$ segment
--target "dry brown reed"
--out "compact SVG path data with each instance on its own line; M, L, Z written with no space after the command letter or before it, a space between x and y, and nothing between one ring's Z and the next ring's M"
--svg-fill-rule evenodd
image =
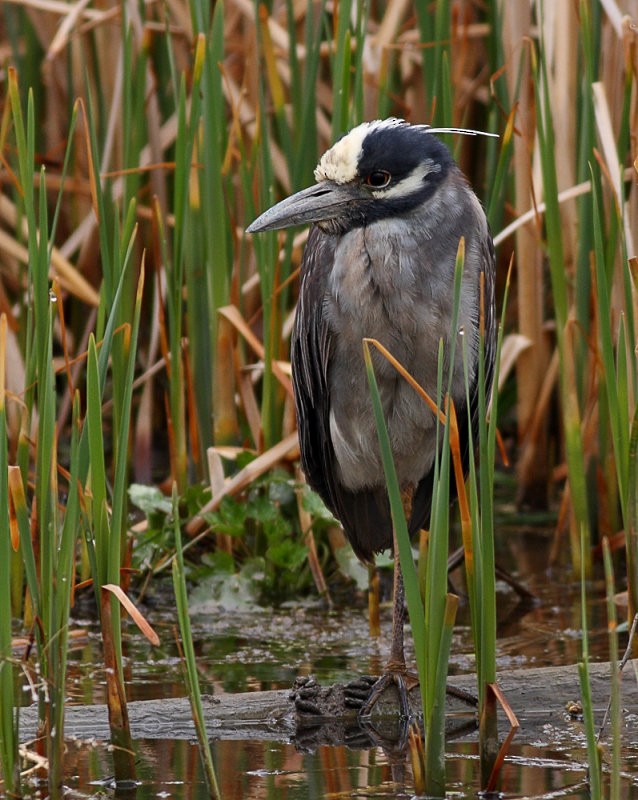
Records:
M434 94L422 64L437 47L447 67L451 122L503 131L510 115L514 124L513 146L494 221L496 235L512 222L515 234L499 240L499 264L506 265L514 252L514 298L506 324L513 338L503 349L516 362L515 457L521 501L537 504L556 498L553 479L565 456L559 400L557 405L556 316L549 276L545 218L546 195L538 133L542 104L551 112L565 279L567 340L574 367L575 412L582 431L584 464L610 476L609 464L597 461L603 423L598 418L600 355L597 340L597 314L610 312L614 331L622 314L638 312L634 283L629 297L622 265L633 255L638 216L635 182L626 171L635 156L638 1L548 3L513 0L480 4L467 0L434 4L427 14L444 8L446 41L424 41L417 5L406 1L370 4L358 48L355 28L362 6L352 5L351 70L361 81L361 106L350 97L351 118L393 113L421 123L435 118L445 103ZM165 268L153 219L162 219L170 245L174 221L175 149L179 128L178 87L170 81L186 78L186 114L190 111L197 25L191 7L183 0L102 6L49 0L10 2L0 41L5 61L19 64L21 91L33 84L38 112L38 160L45 165L50 204L63 192L50 269L66 299L66 346L70 359L80 359L95 321L90 309L99 303L102 259L91 164L96 160L103 188L116 205L128 196L127 181L134 175L138 230L135 251L147 250L155 277L147 294L138 373L143 383L137 408L133 477L148 480L157 429L173 431L180 421L168 419L157 371L170 364L162 305L165 297ZM188 448L202 475L206 460L202 449L216 441L264 447L259 381L266 352L272 358L280 413L280 437L288 437L293 429L286 368L288 327L283 322L294 306L295 274L281 291L287 305L275 322L284 338L271 354L261 328L265 301L259 262L241 231L263 194L257 149L266 147L278 193L296 189L290 145L274 123L279 107L294 142L296 116L291 52L304 72L313 56L306 30L323 24L317 54L316 105L309 163L331 143L338 76L334 75L335 38L344 4L272 2L269 10L247 0L226 0L223 9L224 58L219 63L224 106L213 110L225 120L226 132L220 157L226 206L215 211L226 216L232 266L227 278L228 294L216 309L216 345L225 356L212 395L219 408L233 406L234 417L217 414L208 432L195 420L199 373L190 351L192 337L204 335L186 320L183 333ZM24 221L16 209L17 180L11 164L9 121L5 113L2 130L3 160L0 205L0 308L9 318L8 344L16 353L7 366L7 380L16 399L24 388L24 349L11 343L20 341L25 326L19 298L25 287ZM600 170L606 225L611 226L614 207L621 207L622 239L616 247L610 309L598 309L591 275L590 162ZM487 204L493 188L483 145L463 140L458 157ZM144 100L136 106L135 131L126 128L122 111L133 68L140 64ZM70 112L80 98L69 172L61 184L62 160L68 141ZM191 189L208 155L200 139L193 150ZM91 152L87 130L90 91L100 152ZM280 253L280 263L299 264L302 236ZM546 72L545 86L533 74L539 57ZM596 48L588 62L585 39L588 35ZM627 401L631 410L636 405L632 383Z

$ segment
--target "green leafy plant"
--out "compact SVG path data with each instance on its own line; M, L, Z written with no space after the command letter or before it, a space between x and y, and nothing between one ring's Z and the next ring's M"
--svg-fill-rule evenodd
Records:
M317 496L304 484L300 486L284 471L275 469L253 483L245 495L237 498L225 497L217 510L206 515L210 531L209 540L227 541L223 548L210 547L206 542L191 554L187 551L185 563L188 577L198 585L194 595L222 605L275 605L292 597L300 599L314 592L315 583L308 562L308 548L299 522L297 492L302 490L302 503L313 516L315 533L321 540L321 528L336 524ZM140 537L134 556L137 566L153 564L158 570L173 551L170 535L173 524L167 498L158 491L134 484L129 491L132 501L145 513L148 525L144 537ZM333 571L338 569L325 542L320 545L323 559ZM193 497L200 509L206 496L198 491ZM188 516L192 515L194 506L186 502L185 506Z

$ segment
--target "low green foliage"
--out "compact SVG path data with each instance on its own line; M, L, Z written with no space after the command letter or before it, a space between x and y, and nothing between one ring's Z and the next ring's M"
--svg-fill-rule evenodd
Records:
M198 543L195 550L186 550L186 575L197 585L192 598L203 597L220 606L257 605L263 606L278 605L293 598L300 599L313 593L315 584L307 562L308 551L299 522L296 491L301 490L303 507L313 515L313 527L325 565L331 574L338 568L321 533L323 529L336 523L321 501L305 484L299 485L283 470L274 470L253 483L242 498L224 497L218 509L205 515L211 532L203 544ZM173 551L171 510L169 501L159 490L135 484L129 488L130 499L146 516L148 527L143 535L138 536L134 550L134 564L146 570L158 567ZM199 510L209 495L199 487L186 493L178 505L186 520ZM230 537L229 549L212 549L210 543L219 537Z

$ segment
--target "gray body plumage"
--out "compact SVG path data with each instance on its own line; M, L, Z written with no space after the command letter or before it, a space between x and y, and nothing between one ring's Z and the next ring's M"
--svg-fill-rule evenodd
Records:
M368 560L373 553L392 546L392 525L363 358L362 341L365 337L377 338L403 365L434 399L437 394L439 340L444 340L444 352L449 355L453 337L457 340L451 392L458 414L463 446L467 449L467 412L463 359L464 339L469 373L470 403L475 407L482 272L484 289L487 393L490 389L495 336L494 313L494 253L486 219L478 200L444 146L431 134L395 120L361 126L326 153L317 170L318 185L283 202L254 223L254 230L280 226L274 213L282 206L285 221L314 221L302 261L300 295L292 339L291 356L303 468L309 482L341 522L357 555ZM436 422L433 412L384 358L375 352L373 360L400 485L414 487L410 533L428 524L436 443ZM455 262L461 236L466 242L458 324L452 331ZM297 197L312 204L322 203L330 210L293 216L286 206ZM399 134L399 152L386 154L382 137ZM400 174L401 145L412 147L404 175ZM391 176L385 187L368 186L369 176ZM343 200L340 214L333 208L331 192ZM445 381L450 366L444 362Z

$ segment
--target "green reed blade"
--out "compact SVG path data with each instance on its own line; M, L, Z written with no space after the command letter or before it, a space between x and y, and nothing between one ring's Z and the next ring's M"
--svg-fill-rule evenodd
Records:
M204 33L210 29L210 21L211 4L205 0L189 0L190 16L195 34ZM215 8L218 6L215 3Z
M97 369L92 387L92 391L94 395L94 404L101 405L107 379L107 375L111 357L113 342L121 309L121 304L125 288L125 279L132 252L132 242L131 240L119 277L117 286L108 313L105 308L105 304L101 303L100 309L105 318L105 323L103 327L103 335L97 356ZM89 439L90 426L85 424L80 435L79 448L79 478L81 483L85 482L91 466ZM93 336L93 347L97 350L97 346Z
M352 69L353 73L352 81L350 119L353 125L363 121L365 104L364 89L364 63L365 41L370 9L370 0L363 0L357 4L357 11L355 23L354 48Z
M556 333L559 361L559 374L570 496L575 518L571 539L572 559L575 571L580 573L580 560L584 558L588 572L591 568L590 543L589 497L585 478L586 474L577 386L570 378L573 372L574 359L566 341L568 314L568 290L567 277L564 266L564 253L557 179L551 102L545 57L541 46L538 54L532 49L532 70L536 93L539 99L539 110L536 115L539 152L546 205L545 221L552 293L556 323ZM580 539L574 533L583 528L587 533L588 546L584 552L580 547Z
M103 284L101 288L102 295L108 309L111 305L115 294L119 276L114 275L112 242L109 234L113 227L113 217L112 210L106 200L106 194L101 189L101 182L98 141L96 129L96 117L92 95L88 88L88 80L87 85L85 113L85 123L88 129L88 139L87 146L89 150L93 184L95 188L94 201L96 205L95 211L98 221L99 248L102 259L102 272Z
M596 291L601 311L599 315L599 332L602 363L603 369L601 378L607 398L609 424L611 433L620 501L624 523L627 524L628 459L629 445L628 391L625 358L624 336L620 337L617 345L618 361L616 359L611 314L607 312L611 307L611 282L614 278L608 275L601 220L601 203L597 184L592 175L592 197Z
M439 656L445 648L445 626L447 595L447 566L449 550L451 463L450 436L450 424L441 425L441 420L437 417L436 429L437 435L433 479L433 488L426 570L425 602L426 648L426 687L423 698L425 714L426 742L426 782L432 779L432 789L440 790L440 782L438 749L444 739L444 731L435 712L445 701L447 666L443 670ZM443 341L439 341L437 388L437 407L443 407L443 387L446 386L446 398L451 394L453 371L451 367L448 375L444 375L444 364L455 365L457 358L457 336L464 262L465 244L463 238L459 242L454 274L452 318L447 352Z
M31 535L31 527L24 486L21 471L14 468L9 470L9 486L19 534L20 544L20 552L24 568L27 586L33 607L34 614L42 619L40 582L35 558L34 545Z
M60 646L60 666L62 674L66 674L66 662L68 651L66 644L68 640L68 624L73 586L76 548L80 527L79 464L79 444L81 425L79 391L75 392L73 404L71 427L69 475L63 521L60 528L56 569L59 593L54 622L55 629L60 632L62 639Z
M276 232L268 232L262 236L254 237L253 244L259 273L262 309L262 336L264 348L264 369L262 381L261 406L261 423L263 434L263 446L267 448L273 445L279 439L281 434L278 395L278 388L272 372L272 361L278 352L280 338L274 334L277 329L277 305L272 301L275 287L275 277L279 274L279 257L278 236ZM261 187L260 208L266 208L274 202L274 172L269 148L263 139L257 155L257 166L263 177ZM268 128L265 111L265 99L262 91L260 98L260 130L265 137Z
M78 117L79 104L76 100L74 104L69 124L68 137L68 144L66 148L60 176L60 186L50 227L48 242L47 262L50 263L55 241L56 232L58 228L59 217L63 207L65 185L72 159L73 152L72 143L74 140Z
M440 420L437 420L437 440L433 479L432 503L429 528L424 607L426 640L426 681L423 700L425 712L426 746L426 783L431 769L428 753L430 739L439 741L444 734L443 730L434 727L436 706L444 701L447 667L444 674L439 671L439 655L442 648L447 590L447 566L449 547L450 470L451 464L449 424L442 427ZM437 396L437 404L440 409L442 402L443 342L439 344L439 376ZM432 752L435 774L432 778L436 781L437 758L438 745L434 745Z
M38 380L36 390L38 414L38 425L36 438L35 479L35 499L39 525L39 577L42 621L47 639L55 633L56 564L57 558L59 516L57 512L58 490L57 471L56 403L55 380L53 365L53 321L55 305L59 300L49 291L48 272L48 243L46 235L48 227L44 170L40 174L42 190L40 194L39 225L40 237L35 270L41 274L34 281L34 292L41 295L40 305L42 314L46 308L46 318L39 326L36 314L36 334L35 345L38 358Z
M423 79L426 90L426 108L432 114L428 122L433 125L442 126L450 123L450 117L446 118L445 114L450 114L449 102L443 97L448 93L443 76L444 55L449 60L451 36L451 22L450 3L445 0L441 0L434 5L424 3L416 3L415 8L420 34L420 40L425 46L422 51L422 67Z
M186 490L188 464L186 435L185 388L182 349L182 338L184 334L184 315L183 288L185 272L193 272L192 259L199 240L193 229L190 208L191 174L195 132L190 123L197 120L199 101L195 101L196 108L191 107L191 116L188 116L185 81L182 77L179 90L178 109L178 128L175 146L174 213L175 220L174 245L172 256L169 251L164 222L158 208L156 216L160 251L164 262L164 271L166 278L166 301L170 366L168 370L168 402L170 418L170 437L169 446L173 478L182 492ZM187 281L189 308L194 325L198 319L198 302L194 299L205 297L200 287L196 292L191 280ZM210 408L210 385L205 372L200 377L202 395L208 402ZM193 342L207 342L209 338L194 330Z
M582 0L579 4L580 30L579 41L582 52L584 77L583 86L586 90L579 93L578 124L578 149L576 161L576 179L581 182L590 179L592 152L595 140L595 118L592 93L588 90L597 78L597 57L599 50L600 27L592 23L592 15L595 11L590 3ZM594 247L593 232L589 224L580 224L578 234L578 252L576 262L576 273L574 279L574 304L579 325L586 337L591 325L591 266L590 255ZM591 193L586 193L577 202L579 220L585 221L593 218ZM587 343L583 340L577 349L580 378L584 377L587 355Z
M440 794L445 788L445 765L444 761L445 739L445 702L449 653L454 614L456 607L447 594L447 571L449 527L449 500L451 459L450 446L450 426L446 424L442 432L437 419L437 441L434 470L432 503L427 554L425 600L421 601L421 594L401 499L401 494L392 456L392 452L377 384L368 340L364 344L364 357L393 522L395 528L413 636L420 683L426 741L426 757L425 780L429 794ZM457 331L464 258L464 244L461 240L455 268L453 320L450 331ZM456 336L450 335L450 352L443 361L444 344L440 342L439 355L438 401L440 405L444 363L454 364ZM447 378L451 386L452 374Z
M620 681L618 634L617 629L618 625L615 598L615 586L614 573L608 538L603 536L603 558L604 564L607 607L610 674L610 722L612 743L611 744L610 775L609 800L620 800L621 756L621 733L622 719Z
M446 696L448 667L454 628L459 599L457 595L447 593L445 597L440 639L438 643L436 671L437 679L437 685L429 719L429 730L426 740L425 764L426 768L425 783L428 796L445 796L445 740Z
M337 25L334 35L335 53L332 62L333 88L332 139L335 140L344 133L350 126L350 116L349 112L351 91L351 76L350 71L352 54L350 25L352 0L343 0L338 6Z
M296 151L295 166L292 175L295 187L301 187L309 184L313 179L313 171L317 161L318 149L318 136L316 120L316 87L321 61L320 50L326 0L321 0L314 11L314 0L308 0L306 19L306 27L305 40L306 56L303 74L303 82L299 81L300 85L294 106L298 118L294 129L300 133L295 137ZM295 50L292 37L290 50ZM312 22L316 13L316 22Z
M447 550L445 550L444 567L427 577L425 608L421 598L421 594L390 443L370 350L370 341L364 340L364 359L392 517L399 554L412 633L421 694L426 742L425 786L428 793L437 796L445 792L445 702L447 671L455 605L446 599L447 579ZM438 515L433 506L432 516L437 515L440 526L431 523L431 537L428 555L428 567L434 560L437 552L442 553L440 530L444 530L446 541L448 533L446 516L447 502L440 502ZM450 485L444 469L437 487L444 493Z
M224 106L223 75L219 65L223 63L225 43L223 3L216 3L213 15L212 29L207 41L201 81L203 97L201 115L204 127L203 138L206 156L199 177L201 208L194 222L200 221L197 230L205 232L203 240L206 269L206 304L188 306L189 326L194 332L193 364L198 378L198 386L203 384L202 400L198 402L202 446L238 441L235 408L229 408L221 387L232 379L232 371L218 350L218 309L229 303L234 262L233 244L234 236L229 220L234 199L234 184L224 163L229 145L227 123L219 108ZM196 286L198 265L195 261L187 274L191 286ZM209 422L212 407L215 424L211 438ZM210 398L208 406L203 401ZM210 356L205 350L210 347Z
M600 757L596 737L590 679L587 662L579 662L578 668L581 696L582 711L587 744L589 796L592 800L601 800L603 796L601 789L601 780Z
M113 575L110 568L109 549L110 532L107 518L104 510L107 504L107 482L105 465L100 383L95 339L91 333L87 356L86 403L86 425L88 450L88 472L87 489L89 526L90 534L87 538L87 546L90 554L94 553L92 560L95 567L93 574L94 588L99 608L101 585L113 582L118 584L119 574Z
M505 332L504 323L508 303L510 283L509 274L505 286L500 320L498 328L489 420L485 426L487 415L487 398L484 391L485 383L485 357L484 348L480 347L479 398L479 453L484 454L480 459L480 492L481 540L484 546L483 569L484 605L482 603L482 666L481 675L483 683L493 683L496 679L496 607L495 562L494 495L494 477L496 458L496 443L498 424L499 395L498 391L501 356Z
M591 684L589 670L589 643L587 609L587 580L584 562L581 566L581 622L582 644L582 660L578 665L578 670L581 694L581 700L583 719L587 745L589 776L589 785L591 800L601 800L602 796L601 783L601 765L594 720L594 713L591 692ZM581 547L586 547L586 534L581 530Z
M221 797L208 737L205 725L201 694L189 615L182 542L179 520L179 497L174 483L172 496L173 518L173 529L175 540L175 557L172 563L172 574L175 599L186 671L187 689L207 784L213 798L217 799Z
M120 581L119 577L122 553L122 544L125 540L127 530L126 519L128 504L128 479L130 428L133 393L133 383L138 354L137 349L145 275L144 264L142 265L139 276L132 323L124 336L125 342L124 353L127 359L125 372L122 377L124 389L119 410L119 440L116 444L113 482L111 496L112 515L111 536L111 545L109 549L110 568L108 572L115 580L109 579L119 585Z
M629 442L628 477L627 519L626 538L627 572L628 594L629 599L628 610L628 619L632 621L638 610L638 402L634 409ZM634 655L638 646L634 644Z
M11 577L12 551L9 515L8 454L5 397L5 367L7 320L4 312L0 317L0 767L2 779L8 792L17 796L19 780L18 765L18 747L19 741L18 718L14 710L14 671L12 657L12 624Z
M364 362L368 379L381 456L387 485L393 526L396 532L402 571L404 579L406 597L410 618L420 679L423 677L421 672L425 659L425 623L416 570L401 497L401 493L394 464L390 442L373 365L369 342L364 341L363 348Z
M486 216L494 232L502 225L503 207L505 201L507 185L507 175L512 159L515 116L512 112L509 117L502 138L495 169L486 173L490 176L489 192L486 209ZM497 143L489 139L488 147L496 147Z

